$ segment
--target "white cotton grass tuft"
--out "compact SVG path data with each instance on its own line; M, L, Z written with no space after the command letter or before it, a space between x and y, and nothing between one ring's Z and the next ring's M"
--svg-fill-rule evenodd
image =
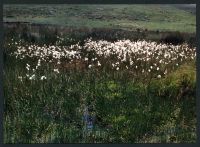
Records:
M28 64L26 64L26 68L29 72L30 68L30 65Z
M18 76L18 78L22 83L22 76Z
M156 77L160 79L161 77L161 75L159 75Z
M35 76L36 77L34 73L33 75L29 77L29 80L35 80Z
M97 65L100 66L101 66L101 63L98 61Z
M146 71L143 69L142 72L143 73Z
M48 78L45 76L41 76L40 80L46 80Z
M54 72L59 73L59 69L54 69Z

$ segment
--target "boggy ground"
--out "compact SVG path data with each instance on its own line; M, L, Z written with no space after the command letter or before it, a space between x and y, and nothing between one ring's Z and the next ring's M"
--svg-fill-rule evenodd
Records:
M7 143L141 143L160 142L164 143L175 142L180 143L196 141L196 99L195 95L196 87L195 52L196 48L184 43L178 45L162 44L150 41L139 41L123 40L113 41L86 39L82 42L74 43L72 38L68 39L58 37L57 41L53 44L39 44L28 41L26 39L8 38L5 43L4 58L4 95L5 99L4 120L4 142ZM83 120L84 107L88 107L89 114L94 118L92 130L86 130Z

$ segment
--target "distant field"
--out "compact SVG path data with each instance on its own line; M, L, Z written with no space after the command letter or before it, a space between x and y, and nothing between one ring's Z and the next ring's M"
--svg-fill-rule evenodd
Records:
M3 18L4 22L28 22L42 24L52 24L71 27L80 28L84 27L91 28L118 28L127 30L144 29L152 30L169 31L191 32L195 32L196 28L196 24L195 7L189 9L179 5L116 5L4 5L4 11Z

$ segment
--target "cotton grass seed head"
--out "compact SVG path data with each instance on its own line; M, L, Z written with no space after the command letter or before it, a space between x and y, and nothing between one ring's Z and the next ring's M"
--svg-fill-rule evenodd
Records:
M161 75L159 75L156 77L160 79L161 77Z

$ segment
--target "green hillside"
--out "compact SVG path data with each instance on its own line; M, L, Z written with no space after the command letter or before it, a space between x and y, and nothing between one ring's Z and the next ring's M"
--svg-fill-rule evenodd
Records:
M15 22L15 21L36 23L43 24L52 24L73 27L79 28L83 27L92 28L118 28L132 30L139 28L142 29L154 30L169 31L191 32L195 32L196 28L196 16L192 13L183 9L179 9L178 7L171 5L4 5L4 21L9 22Z

